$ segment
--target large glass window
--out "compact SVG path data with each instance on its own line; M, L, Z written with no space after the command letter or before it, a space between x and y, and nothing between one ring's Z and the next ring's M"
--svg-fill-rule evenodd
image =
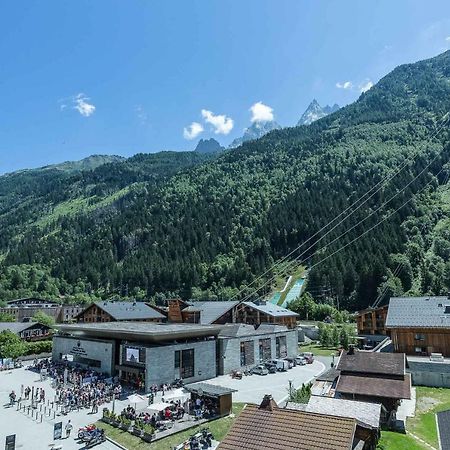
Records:
M176 369L180 368L180 375L182 379L189 378L194 376L195 363L194 358L194 349L188 349L184 350L179 350L175 351L174 361L174 365Z
M276 337L276 352L277 358L283 358L287 357L286 337L287 336L280 336Z
M254 341L245 341L240 343L240 358L241 366L246 366L254 364Z
M260 339L259 344L259 352L260 362L263 362L271 360L272 356L271 351L271 340L270 338L266 338L264 339Z

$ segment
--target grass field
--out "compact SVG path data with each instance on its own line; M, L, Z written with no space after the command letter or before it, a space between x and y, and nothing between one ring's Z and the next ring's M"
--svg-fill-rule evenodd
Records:
M422 450L429 449L422 444L413 438L407 435L395 432L387 431L382 431L381 436L377 448L379 450Z
M233 403L233 416L224 417L213 421L173 435L150 444L146 443L139 438L134 436L127 432L120 430L102 422L98 422L97 425L105 430L106 435L113 440L130 450L139 450L143 449L160 450L170 450L187 439L194 434L200 429L208 427L213 435L215 440L221 441L227 433L236 418L244 407L244 403Z
M320 356L330 356L334 354L336 354L337 348L333 347L324 347L319 344L308 344L306 345L299 345L299 352L311 352L315 355Z
M438 412L450 409L450 389L445 389L422 387L417 387L416 390L417 395L416 416L407 420L407 430L410 431L434 447L438 449L438 441L435 417L435 413Z

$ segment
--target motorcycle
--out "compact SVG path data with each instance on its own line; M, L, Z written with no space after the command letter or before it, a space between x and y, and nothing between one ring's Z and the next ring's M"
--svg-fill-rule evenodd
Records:
M86 433L82 439L82 440L85 444L86 447L92 447L105 441L106 439L104 432L104 430L100 428L96 428L91 431Z
M234 369L231 373L231 377L234 379L242 379L242 372L235 370Z
M85 427L83 427L79 428L78 433L78 439L82 440L85 435L96 429L96 425L94 424L90 424Z

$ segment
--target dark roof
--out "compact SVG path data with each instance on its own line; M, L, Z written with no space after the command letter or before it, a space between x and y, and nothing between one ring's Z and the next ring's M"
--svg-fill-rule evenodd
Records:
M450 328L450 313L446 312L446 307L450 305L450 298L442 296L436 296L432 297L394 297L390 299L389 308L386 320L386 328L403 328L401 327L411 328L415 327L420 328Z
M133 341L147 341L151 342L170 341L178 339L186 339L200 337L217 336L222 328L221 325L179 324L167 323L141 322L130 322L123 321L119 322L86 323L68 324L58 324L54 326L62 332L78 336L114 339L125 339Z
M152 319L165 319L164 315L149 306L143 302L119 302L111 301L113 302L104 301L93 303L98 307L102 309L110 315L116 320L123 321L127 320Z
M300 315L290 310L280 306L270 303L263 303L259 304L252 302L244 302L245 305L255 309L263 313L272 317L296 317Z
M405 371L405 355L402 353L390 353L370 352L356 351L355 349L354 354L350 354L347 352L342 352L337 368L343 373L349 373L351 372L371 374L393 375L398 376L404 375Z
M329 369L318 376L316 377L316 381L322 381L333 382L339 377L340 373L341 372L334 367Z
M336 392L347 394L351 394L374 397L400 399L407 399L411 398L411 382L410 375L406 374L404 379L399 379L381 378L362 376L344 375L340 375L336 388Z
M439 442L439 446L440 450L450 450L450 409L445 411L439 412L436 414L437 418L437 427Z
M278 325L268 324L262 324L256 328L254 325L248 324L228 324L224 325L218 337L231 337L250 336L254 336L277 333L278 332L285 332L289 331L287 327Z
M14 333L18 334L24 330L31 328L34 326L39 325L40 327L45 326L43 327L51 328L44 325L39 324L36 322L0 322L0 332L7 330L9 330Z
M211 324L218 319L235 306L240 302L237 301L194 301L189 305L201 311L200 320L200 324Z
M261 409L255 405L247 405L237 418L226 436L218 446L218 450L335 450L348 450L352 448L356 424L354 419L338 417L279 408L267 409Z
M25 305L29 303L30 303L37 306L39 305L46 304L57 306L61 306L59 305L61 304L54 300L50 300L33 297L30 297L26 298L22 298L18 299L10 300L6 302L8 306L13 306L17 305L18 306Z
M200 382L196 383L189 384L184 386L185 389L193 393L198 393L200 389L204 395L214 397L218 397L236 392L237 390L217 385Z

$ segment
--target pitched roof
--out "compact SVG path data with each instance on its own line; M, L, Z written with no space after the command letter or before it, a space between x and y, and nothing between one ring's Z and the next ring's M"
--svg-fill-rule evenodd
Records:
M261 324L259 327L255 328L255 326L250 324L230 324L224 325L218 337L230 337L251 336L269 334L273 334L279 332L284 332L289 331L287 327L278 325L268 324Z
M339 377L340 373L341 372L334 367L333 367L322 373L316 377L316 381L324 381L333 382Z
M304 411L335 416L346 417L356 419L359 424L363 426L367 426L371 428L379 428L380 424L381 404L327 397L315 396L311 396L309 402L305 405L288 402L286 408L291 409L297 409L297 405L300 405Z
M297 318L298 314L290 310L274 304L270 303L265 303L259 304L252 302L242 302L246 305L272 317L284 317L288 316Z
M383 398L406 399L411 398L411 379L409 374L405 375L404 379L398 379L382 378L363 376L343 375L341 374L336 387L336 392L347 394L351 394Z
M237 390L225 387L218 385L208 384L210 383L197 382L199 383L194 383L185 385L184 388L190 392L197 393L201 390L203 394L208 396L217 397L228 394L232 393L237 392Z
M416 327L425 328L450 328L450 298L442 296L434 297L394 297L390 299L389 307L386 322L386 328Z
M405 374L405 355L402 353L392 353L370 352L356 351L356 349L352 355L347 352L342 352L340 359L336 368L342 372L348 373L351 372L355 373L376 374L400 376Z
M439 441L439 446L440 450L450 450L450 410L446 410L436 414L437 420L437 425Z
M36 322L0 322L0 332L4 331L9 330L14 333L18 334L22 331L32 327L36 325L38 325L46 327L46 325L41 325Z
M239 303L238 301L193 301L190 305L197 309L201 311L200 320L200 324L211 324Z
M96 306L102 309L109 314L116 320L128 320L151 319L164 319L165 316L143 302L128 302L105 301L101 302L95 302Z
M356 421L352 419L304 412L278 408L269 409L261 409L255 405L247 405L235 421L225 438L219 445L218 450L304 450L348 450L352 448L356 425Z

